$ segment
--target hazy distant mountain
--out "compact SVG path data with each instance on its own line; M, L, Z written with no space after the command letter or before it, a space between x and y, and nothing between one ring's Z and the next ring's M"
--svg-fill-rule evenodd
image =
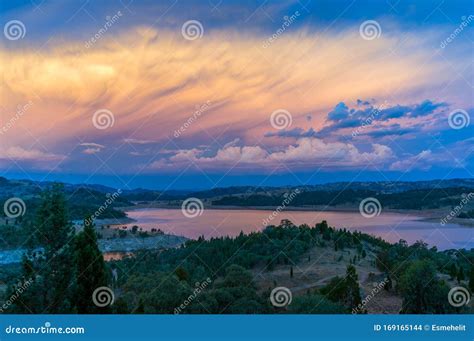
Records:
M393 181L373 182L342 182L330 183L304 187L313 190L337 191L345 189L362 190L370 190L382 193L394 193L420 189L431 189L454 188L462 187L465 188L474 188L474 179L451 179L447 180L435 180L425 181L403 182L399 181L397 182Z
M253 194L258 193L262 194L281 193L297 188L303 191L324 191L361 190L372 191L383 194L398 193L412 190L427 189L460 188L474 188L474 179L450 179L448 180L439 180L404 182L398 181L364 182L338 182L315 185L301 186L264 187L260 186L237 186L217 188L206 190L195 191L189 190L171 190L165 191L145 189L141 188L129 190L122 189L122 197L130 201L177 200L192 196L204 199L239 194ZM14 196L26 197L37 196L45 188L51 185L54 182L42 182L27 180L9 180L0 176L0 198L4 198ZM66 193L72 193L79 189L88 190L92 193L112 193L118 190L114 188L97 184L72 184L64 183Z

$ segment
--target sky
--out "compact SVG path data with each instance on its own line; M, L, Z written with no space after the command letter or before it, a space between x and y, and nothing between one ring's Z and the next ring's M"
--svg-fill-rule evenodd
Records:
M265 1L131 1L65 1L30 0L26 1L0 1L0 135L0 177L79 183L99 183L119 188L198 189L239 185L301 185L340 181L406 181L472 177L474 172L474 99L474 1L333 0Z

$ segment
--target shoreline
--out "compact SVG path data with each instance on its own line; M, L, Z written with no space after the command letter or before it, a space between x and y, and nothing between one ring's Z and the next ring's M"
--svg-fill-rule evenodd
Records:
M441 223L441 219L445 218L449 213L442 209L426 210L421 211L415 210L408 210L384 208L383 207L382 212L393 214L408 215L423 221L437 223L435 222ZM341 213L355 213L359 212L358 207L348 206L332 206L329 208L326 206L307 206L303 207L287 206L282 211L318 212ZM272 211L276 210L278 206L223 206L204 205L204 209L211 210L251 210ZM135 206L129 206L121 208L124 212L145 209L167 209L180 210L182 206L178 205L152 204L148 205L140 204ZM455 224L467 227L474 227L474 220L468 219L456 218L450 220L448 224ZM135 220L131 218L122 218L130 220L128 223L135 222ZM125 221L113 225L127 224Z

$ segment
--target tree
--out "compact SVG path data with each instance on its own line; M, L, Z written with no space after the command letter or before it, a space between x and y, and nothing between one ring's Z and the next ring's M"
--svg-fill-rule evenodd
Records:
M107 277L105 263L102 254L97 245L97 238L94 223L89 223L90 219L85 219L83 231L78 234L75 239L74 246L75 279L76 283L74 302L78 313L90 313L109 312L109 306L100 308L95 305L92 299L94 290L100 287L107 285Z
M471 266L471 268L469 274L469 288L472 293L474 293L474 266Z
M25 255L23 262L23 278L33 278L33 284L28 290L28 294L24 296L22 300L18 300L16 310L23 312L50 313L65 313L72 312L72 287L73 283L72 273L73 263L71 247L71 241L74 236L72 226L68 219L65 200L62 190L62 185L55 184L49 189L44 191L41 196L41 201L38 207L32 237L37 245L43 246L44 254L29 252Z
M342 278L338 276L336 276L331 279L329 283L320 290L321 294L325 295L327 298L334 302L343 302L346 294L345 293L345 283L344 278Z
M73 232L72 226L68 218L65 199L63 193L63 186L59 184L54 184L50 190L45 191L42 195L42 200L37 212L37 217L36 221L37 233L36 235L39 242L45 249L46 253L46 258L52 258L52 254L57 254L66 245L68 245L71 240Z
M292 302L288 308L290 313L315 314L343 314L348 313L348 309L345 307L337 303L335 303L329 300L324 296L316 294L307 294L300 296L294 297Z
M358 282L358 276L355 268L352 264L347 267L345 278L335 277L330 280L329 284L322 288L320 292L328 298L334 302L338 302L343 304L352 309L357 307L361 302L360 290Z
M459 268L458 274L457 272L456 278L459 284L462 280L466 279L465 278L464 271L463 272L463 268L461 265Z
M386 281L384 285L385 286L383 286L386 291L390 291L392 288L392 284L393 286L391 278L389 274L387 274Z
M403 298L403 303L401 313L414 314L437 314L452 312L454 308L449 305L447 300L449 288L444 282L437 279L437 275L436 268L432 262L428 260L417 260L410 264L402 275L399 282L399 288Z
M175 270L175 274L181 282L182 281L187 281L189 279L189 275L187 271L182 267L180 266Z
M226 274L222 281L216 282L215 287L214 295L222 312L229 313L237 313L246 314L262 312L262 304L257 292L257 288L253 279L253 275L242 267L234 264L226 268Z
M71 289L72 279L72 256L70 244L73 237L73 230L68 218L65 199L62 191L63 187L59 184L54 184L52 188L43 193L42 201L38 210L36 222L37 230L37 235L39 242L45 249L45 259L39 272L42 276L44 281L44 293L43 291L44 304L46 308L45 312L52 313L69 312L71 309L72 287Z
M456 278L457 274L457 268L455 264L453 263L452 263L448 270L451 280L452 279Z
M349 264L346 271L345 283L347 288L345 300L345 303L352 309L356 308L361 302L360 290L358 282L358 276L355 267Z

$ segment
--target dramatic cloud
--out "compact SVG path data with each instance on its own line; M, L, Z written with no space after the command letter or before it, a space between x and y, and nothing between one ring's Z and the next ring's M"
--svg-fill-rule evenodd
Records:
M374 166L387 164L394 156L390 147L378 144L374 144L371 151L362 151L350 144L337 142L333 143L328 143L316 138L300 138L293 144L288 146L281 150L268 151L259 146L240 146L234 145L239 141L233 141L222 148L212 153L205 149L194 148L187 150L181 150L167 159L156 161L149 166L148 170L164 170L190 164L206 169L210 167L240 167L263 170L274 169L283 166L289 169L301 169L316 165L321 169L352 167L363 167L370 168Z
M435 103L430 100L425 100L419 104L407 105L401 105L397 104L391 106L386 103L379 105L374 105L370 103L357 100L358 106L364 105L364 109L350 109L346 104L342 102L336 105L333 110L328 113L327 118L327 125L319 132L320 136L327 136L331 134L336 134L339 130L347 128L352 128L357 134L361 134L361 129L356 128L369 128L370 130L363 133L375 137L386 136L391 134L402 135L414 130L403 126L399 123L401 122L412 127L417 122L417 118L427 116L431 116L442 111L446 111L448 105L445 103Z
M265 137L290 137L294 138L307 137L316 137L317 135L313 128L309 128L306 132L301 128L294 128L290 130L281 130L277 131L269 132L265 134Z
M10 147L6 149L0 148L0 167L10 167L14 165L23 165L19 168L24 171L29 168L47 170L56 169L66 157L41 150L32 148L26 149L19 147Z
M277 41L263 48L266 34L225 29L208 30L200 40L188 41L178 31L140 27L105 36L91 48L85 48L83 42L52 39L40 53L34 48L10 49L0 48L2 123L12 125L2 133L2 168L9 168L9 161L58 160L66 170L87 172L112 170L123 173L138 163L145 169L175 168L187 161L224 173L236 163L268 169L280 165L299 167L304 164L319 167L365 167L368 162L385 165L406 151L385 143L386 136L411 137L421 130L436 131L449 128L444 121L442 129L438 122L452 107L467 108L470 90L452 77L453 69L466 70L467 61L434 57L431 47L438 37L430 31L406 32L395 28L374 41L364 41L354 27L315 33L306 27L285 32ZM270 113L282 109L291 113L292 125L282 130L275 130L270 123ZM395 103L381 109L368 128L358 133L359 140L351 142L351 131L364 126L364 121L382 103ZM101 110L110 113L105 127L94 121L96 112ZM32 103L24 115L17 118L17 107ZM83 154L97 154L108 163L106 168L100 161ZM409 153L416 156L420 151L418 147ZM239 141L222 146L235 138ZM57 155L68 155L65 161ZM83 143L78 146L78 141L95 141ZM31 145L42 147L30 150Z

